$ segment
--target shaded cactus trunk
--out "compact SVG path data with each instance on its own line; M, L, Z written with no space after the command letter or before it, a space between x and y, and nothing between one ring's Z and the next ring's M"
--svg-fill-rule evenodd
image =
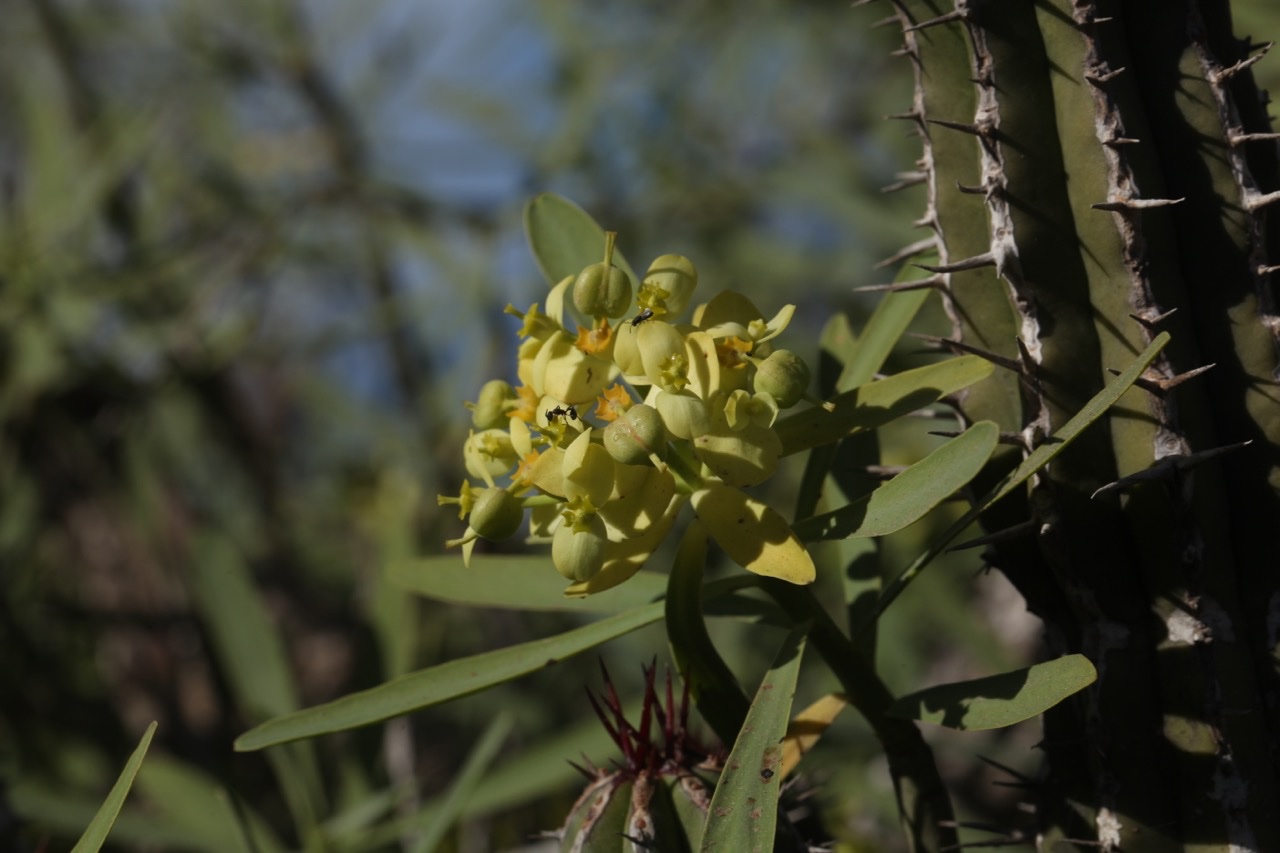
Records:
M1057 428L1161 330L1174 336L1143 390L1136 389L1047 469L1024 498L998 506L988 526L1017 534L992 543L987 558L1010 577L1045 624L1051 653L1084 652L1101 674L1096 686L1045 714L1045 772L1037 812L1043 850L1063 841L1106 850L1280 849L1278 766L1280 563L1274 528L1280 523L1280 432L1275 285L1280 234L1269 205L1278 198L1276 140L1247 66L1260 53L1234 37L1226 1L894 0L917 83L914 106L903 117L917 125L925 144L917 181L929 195L926 217L942 259L931 282L943 290L958 340L1010 365L963 400L966 417L992 419L1030 447ZM1024 451L1011 445L1003 463L1012 466Z

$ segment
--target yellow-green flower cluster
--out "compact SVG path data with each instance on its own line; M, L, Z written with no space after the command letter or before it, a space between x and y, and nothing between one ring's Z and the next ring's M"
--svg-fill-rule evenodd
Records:
M506 310L521 320L516 387L498 379L485 384L471 408L474 428L463 449L467 473L485 486L465 482L458 497L440 497L440 504L456 504L470 525L459 543L468 559L476 538L501 539L515 534L529 509L531 537L550 539L552 562L572 584L566 594L582 595L606 589L630 578L665 538L686 501L729 555L752 571L805 584L813 579L813 562L781 516L741 490L773 475L783 448L773 426L780 410L796 405L806 394L810 371L798 356L774 345L795 311L789 304L767 319L747 297L726 289L695 309L689 322L678 322L697 288L697 272L688 258L667 254L653 261L635 293L629 275L612 263L614 234L608 234L604 261L563 280L550 291L544 313L536 303L528 311Z

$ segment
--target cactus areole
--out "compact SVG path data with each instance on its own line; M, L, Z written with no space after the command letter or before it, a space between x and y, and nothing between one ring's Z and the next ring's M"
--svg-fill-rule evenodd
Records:
M1173 338L1143 382L1046 469L1021 496L995 508L988 529L1027 531L988 547L987 560L1009 576L1044 623L1051 653L1084 652L1100 672L1097 684L1044 715L1045 773L1030 831L1041 849L1280 851L1278 766L1280 554L1273 537L1280 514L1280 390L1277 386L1276 274L1280 269L1276 138L1249 68L1267 49L1233 36L1227 2L1089 2L1085 0L891 0L915 82L914 102L902 115L924 140L919 169L908 182L924 190L928 250L941 258L928 268L954 322L954 339L1010 368L968 391L962 406L967 418L992 420L1033 448L1078 409L1122 365L1162 330ZM1026 451L1011 449L992 463L987 482L993 482Z

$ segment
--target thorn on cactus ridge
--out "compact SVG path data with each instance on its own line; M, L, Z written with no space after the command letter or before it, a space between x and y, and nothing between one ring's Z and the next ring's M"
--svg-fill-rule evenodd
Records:
M1158 199L1120 198L1090 205L1093 209L1116 212L1156 208L1175 205L1185 201L1185 197L1174 199Z
M965 20L965 13L962 9L957 9L953 11L934 18L911 25L903 28L905 32L910 32L917 31L959 20Z
M914 62L919 63L919 55L917 49L913 46L907 46L905 45L901 48L890 52L890 57L899 57L906 56L911 58Z
M979 760L990 766L1007 774L1027 788L1038 789L1043 787L1037 780L999 762L984 756L978 755Z
M938 240L936 236L931 236L910 244L897 251L892 255L876 263L873 268L879 269L891 266L905 259L922 253L937 248Z
M1024 450L1029 449L1024 438L1020 433L1008 432L1000 432L996 443L1011 446L1018 447ZM931 431L927 434L948 438L954 438L964 433L960 430L952 431Z
M1233 133L1228 134L1228 140L1231 145L1236 146L1246 143L1261 141L1271 141L1280 140L1280 133Z
M886 115L885 118L892 120L910 120L914 122L919 122L922 118L920 111L912 109L904 112Z
M992 252L988 252L958 261L939 265L913 264L919 268L936 273L947 273L964 271L989 266L995 266L996 260Z
M895 15L891 15L875 22L870 25L871 30L884 27L898 22L899 18Z
M1263 58L1270 49L1273 43L1268 42L1256 56L1249 57L1210 75L1210 81L1216 84L1224 82L1255 64Z
M1154 316L1146 317L1136 314L1130 314L1129 317L1139 323L1145 328L1150 331L1154 331L1158 326L1175 313L1178 309L1176 307Z
M1261 208L1280 200L1280 191L1263 194L1259 194L1255 192L1247 192L1245 198L1245 208L1251 212L1257 211Z
M956 353L964 353L976 355L996 365L1018 373L1023 372L1023 365L1017 361L957 340L919 333L908 333L911 337L944 347Z
M928 174L921 172L912 172L910 173L899 173L900 180L881 188L880 192L886 194L895 192L925 183L928 178Z
M956 122L942 119L928 119L929 123L971 134L977 136L983 136L986 132L983 128L973 123Z
M1166 392L1188 380L1205 373L1215 367L1217 363L1211 363L1168 378L1160 378L1140 377L1133 383L1142 389L1161 397ZM1122 372L1109 367L1107 371L1114 375L1118 375Z
M890 293L928 288L947 290L947 285L941 276L936 275L923 279L914 281L885 284L869 285L854 288L852 292L859 293L886 292Z
M1138 144L1142 141L1140 139L1114 135L1106 139L1102 140L1102 144L1113 147L1124 145Z
M983 195L987 195L990 191L987 185L975 186L971 186L962 184L957 180L955 184L958 191L964 194Z
M1158 460L1147 468L1102 486L1091 495L1091 499L1117 491L1122 491L1141 482L1163 480L1172 481L1204 462L1251 445L1253 441L1247 440L1243 442L1184 455L1180 454L1170 455Z
M1260 276L1267 275L1280 271L1280 265L1260 265L1255 268L1255 273Z
M1086 71L1083 76L1090 83L1096 86L1100 86L1109 82L1125 72L1128 67L1122 67L1103 72L1093 71Z

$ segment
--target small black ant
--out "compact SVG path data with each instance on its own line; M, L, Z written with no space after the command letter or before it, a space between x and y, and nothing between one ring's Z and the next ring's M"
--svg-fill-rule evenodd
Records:
M631 327L636 327L655 316L652 309L645 307L630 322Z
M572 420L578 420L578 415L576 408L572 405L563 406L558 405L546 412L546 418L549 423L554 421L556 417L565 416Z

